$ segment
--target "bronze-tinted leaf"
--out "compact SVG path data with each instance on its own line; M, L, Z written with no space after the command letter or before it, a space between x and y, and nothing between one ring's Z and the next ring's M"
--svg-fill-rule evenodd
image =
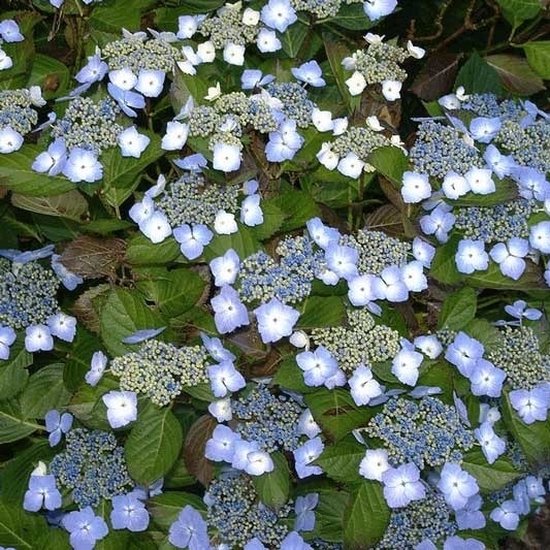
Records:
M460 55L448 53L435 53L428 58L426 63L415 79L410 89L412 92L424 101L433 101L445 94L451 91L458 68L461 57Z
M72 308L72 312L77 318L79 322L83 324L86 328L92 332L99 334L100 330L100 321L98 313L99 307L96 305L101 302L102 298L105 300L107 299L110 286L106 284L102 284L91 288L80 295L76 300Z
M387 204L381 206L366 216L365 225L367 229L375 231L383 231L383 232L393 236L400 236L404 235L403 220L401 212L392 204Z
M126 245L123 240L115 238L106 239L89 236L80 236L69 244L64 251L62 255L61 260L64 266L71 271L85 278L90 279L105 277L114 277L116 270L121 263L125 255Z
M65 218L79 222L84 220L88 214L88 203L82 194L76 190L72 190L65 193L51 196L33 196L15 193L11 197L12 204L18 208L39 214Z
M515 94L524 95L531 95L545 89L543 80L530 67L526 59L518 56L505 54L498 54L485 57L485 61L497 71L506 89Z
M214 418L208 415L202 415L191 427L187 433L184 443L184 449L183 449L185 464L189 472L193 475L204 485L208 485L213 475L213 465L209 460L204 457L206 443L211 436L215 428L218 424Z

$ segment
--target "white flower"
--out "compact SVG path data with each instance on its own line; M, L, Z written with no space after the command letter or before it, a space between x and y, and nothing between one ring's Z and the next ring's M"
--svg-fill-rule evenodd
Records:
M407 43L407 49L410 55L415 58L419 59L423 58L426 52L423 48L416 46L414 46L410 40Z
M221 96L221 87L220 82L217 82L215 86L212 86L208 88L208 90L207 95L203 98L209 101L213 101L217 99Z
M380 35L372 33L367 33L364 37L365 41L370 44L382 44L384 37L385 39L385 35Z
M402 88L402 82L394 80L386 80L382 82L382 93L385 98L389 101L394 101L400 98L400 92Z
M197 54L200 59L201 63L209 63L213 62L215 58L216 52L214 45L211 41L207 41L202 43L197 46Z
M230 42L225 45L223 52L223 58L228 64L240 66L244 65L244 61L245 45L238 45Z
M254 26L258 24L260 19L260 12L255 10L251 8L246 8L243 13L242 17L242 21L244 25L250 26Z
M170 151L182 149L186 142L189 133L189 129L188 125L175 121L167 122L167 128L165 136L162 139L161 145L162 149Z
M14 130L10 126L6 126L0 129L0 153L7 154L17 151L22 146L24 141L23 136Z
M107 408L107 416L109 423L112 428L117 428L122 427L137 419L137 397L136 393L129 391L111 391L101 397Z
M216 143L213 148L213 168L225 172L229 172L239 169L241 162L241 149L238 145L223 143Z
M331 144L327 142L322 144L321 149L317 154L316 157L323 166L329 170L333 170L338 166L339 158L337 154L331 150Z
M234 214L227 212L223 210L219 210L216 215L214 223L214 230L219 234L223 234L227 235L235 233L238 231L238 227L235 218Z
M382 474L391 467L388 461L388 456L386 450L382 449L370 449L366 451L365 455L360 464L359 471L360 475L367 479L379 481L382 481Z
M133 126L126 129L118 135L117 140L119 147L120 147L122 156L129 157L139 158L150 142L150 138L143 134L138 133L135 127Z
M312 121L317 130L321 132L324 132L333 130L333 126L332 115L331 111L322 111L318 108L314 108L311 115Z
M350 151L346 156L339 161L338 166L338 171L344 175L355 179L359 177L364 168L365 164L362 160L358 158L356 154Z
M126 67L124 68L110 71L108 76L112 84L123 90L128 91L134 88L137 83L137 77L130 68Z
M354 96L361 94L367 86L367 82L364 76L359 71L355 71L351 77L345 81L346 84L351 95Z
M384 128L381 124L378 118L374 115L367 117L366 122L368 127L374 131L379 132L384 130Z

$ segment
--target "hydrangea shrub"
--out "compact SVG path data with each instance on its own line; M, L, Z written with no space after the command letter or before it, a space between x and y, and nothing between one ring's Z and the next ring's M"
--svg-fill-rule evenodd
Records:
M542 40L549 3L536 0L415 2L404 0L254 0L231 3L215 0L9 0L0 17L0 548L45 550L109 548L217 550L402 550L498 549L510 538L521 539L548 503L550 456L550 119L544 81L550 79L550 42Z

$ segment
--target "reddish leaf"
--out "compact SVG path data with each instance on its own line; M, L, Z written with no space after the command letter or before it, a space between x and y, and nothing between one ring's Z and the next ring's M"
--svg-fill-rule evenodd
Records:
M458 68L461 55L446 53L435 53L428 58L426 63L415 79L410 89L412 92L424 101L433 101L445 94L449 92L452 88Z
M204 457L206 443L211 436L215 428L218 424L214 418L208 415L204 415L197 420L190 428L185 439L184 446L184 458L185 464L189 472L194 476L204 485L208 485L213 476L213 465L209 460Z

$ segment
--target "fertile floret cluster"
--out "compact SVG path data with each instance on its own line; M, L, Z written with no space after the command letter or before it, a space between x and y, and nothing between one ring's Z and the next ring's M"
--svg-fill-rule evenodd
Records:
M171 344L155 340L149 340L141 345L139 351L115 358L111 363L111 370L113 374L120 378L120 389L128 390L148 396L152 402L160 406L166 405L180 393L184 387L189 387L208 382L206 371L208 354L202 346L189 346L178 348Z
M374 548L378 550L394 550L398 548L406 549L414 548L422 542L427 539L436 544L442 543L449 537L455 534L458 528L451 516L452 511L441 494L431 490L424 499L413 501L405 507L392 510L389 525L382 539Z
M228 44L232 44L244 46L255 42L259 28L258 22L255 24L245 24L243 21L243 15L240 2L237 4L227 4L216 12L214 15L203 20L198 26L198 32L203 36L210 40L216 49L222 49Z
M303 11L311 13L321 19L336 16L344 2L341 0L291 0L292 5L296 11ZM350 0L346 3L350 3Z
M239 423L236 430L244 440L257 442L262 450L270 453L278 450L293 451L299 446L299 431L298 422L302 409L296 402L284 395L274 395L266 385L258 385L247 395L232 402L231 407L234 415Z
M178 227L184 223L212 225L218 212L222 210L229 213L236 213L238 206L239 186L233 185L226 185L222 186L209 183L201 173L189 172L167 186L156 202L158 209L163 212L172 227Z
M500 331L498 343L487 352L487 358L497 367L505 371L507 375L507 381L513 389L525 389L529 390L544 382L550 382L550 356L540 353L540 344L537 336L531 328L524 326L515 327L505 326Z
M56 138L63 138L67 148L71 149L76 147L91 150L98 154L105 149L116 146L118 136L124 129L115 121L120 110L114 101L108 98L97 101L87 98L77 97L71 101L63 117L52 126L51 133Z
M357 249L359 256L357 267L360 274L371 274L379 276L385 268L392 266L401 266L407 263L408 255L411 250L410 244L379 231L360 230L354 235L345 235L340 238L339 245L348 246Z
M267 92L273 97L279 100L282 104L282 112L287 118L295 121L298 127L305 128L311 124L311 116L315 106L314 102L309 99L307 91L299 83L293 82L277 83L273 82L266 87Z
M410 151L410 159L416 171L437 178L443 178L451 171L464 175L471 167L482 167L484 163L478 151L472 144L468 144L462 137L458 130L453 127L435 121L431 120L420 123L417 133L417 139Z
M255 537L268 547L278 548L289 530L285 522L293 508L288 503L275 511L268 507L259 500L251 478L243 474L231 473L213 480L203 498L208 507L207 516L207 522L209 526L217 530L221 541L235 548L241 548L250 540Z
M251 303L257 301L266 302L275 297L283 303L294 303L303 300L311 291L311 285L316 275L320 273L324 266L323 253L316 248L312 240L304 236L288 237L279 243L275 251L279 257L278 263L271 256L261 251L250 256L242 262L238 279L238 291L244 303Z
M387 326L375 323L374 318L366 309L348 310L348 326L341 326L312 329L312 339L316 345L325 347L337 361L339 366L343 371L351 373L361 364L367 365L378 362L386 361L394 357L400 350L400 340L399 333Z
M434 397L427 396L417 401L401 398L392 398L384 406L383 410L370 421L366 430L370 437L381 439L385 445L390 463L396 466L403 463L412 462L422 470L426 466L439 466L448 461L457 462L462 461L462 453L470 449L475 441L471 432L462 424L455 408L446 404Z
M474 206L455 209L455 228L461 231L465 238L483 241L487 244L498 242L504 242L514 237L529 238L529 229L528 220L535 207L535 201L520 198L508 202L486 207Z
M24 135L31 131L33 127L38 121L38 113L34 108L36 105L36 100L32 97L30 89L17 89L15 90L4 90L0 91L0 129L7 127L20 134Z
M167 41L157 38L145 39L145 36L137 36L127 36L121 39L106 44L101 53L108 65L110 70L130 69L136 73L143 69L148 70L161 70L165 72L173 72L176 62L184 59L183 55L180 51Z
M117 440L112 433L95 430L91 431L85 429L77 428L70 431L66 436L66 446L65 451L55 456L50 464L50 470L59 485L71 490L73 501L81 508L88 506L96 507L102 498L108 500L132 488L133 483L127 471L123 448L117 445Z
M0 325L6 325L16 330L33 325L45 324L48 318L60 311L56 295L60 284L56 275L51 269L43 267L36 261L29 262L22 265L13 263L0 257Z

